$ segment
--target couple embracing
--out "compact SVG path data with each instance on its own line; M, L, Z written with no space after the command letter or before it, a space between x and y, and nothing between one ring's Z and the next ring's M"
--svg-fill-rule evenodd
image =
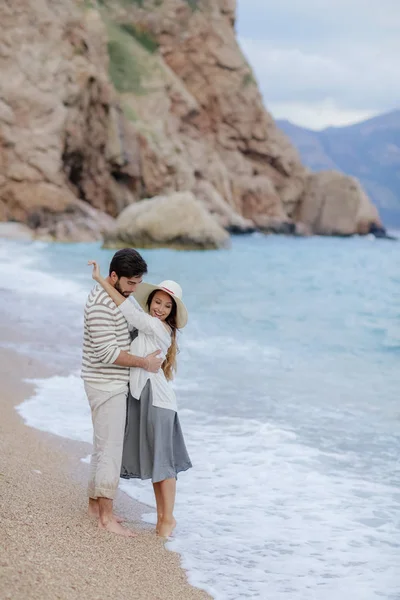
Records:
M157 509L157 534L166 539L175 528L174 509L177 473L192 467L185 445L177 413L176 397L170 383L176 368L177 331L186 325L188 317L180 286L175 281L164 281L157 286L142 282L142 278L147 272L146 262L136 250L129 248L116 252L110 264L108 277L102 278L96 261L88 261L93 267L92 275L97 284L90 293L85 307L82 370L82 376L91 411L94 434L88 490L89 500L89 514L98 518L99 526L113 533L131 537L136 535L121 524L122 520L113 513L113 502L121 478L152 479ZM135 305L128 297L132 295L136 299Z

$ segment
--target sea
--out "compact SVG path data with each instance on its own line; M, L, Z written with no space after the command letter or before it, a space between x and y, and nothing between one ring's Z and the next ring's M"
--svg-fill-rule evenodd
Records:
M142 251L150 269L146 281L176 280L182 285L190 322L179 336L178 373L174 385L178 398L179 414L193 468L178 477L176 509L177 529L167 548L179 553L190 583L206 591L217 600L400 600L400 243L370 237L341 239L314 237L302 239L257 234L233 238L231 249L203 252L162 249ZM21 343L1 340L2 345L39 358L63 375L34 380L34 394L17 408L27 425L71 439L92 442L90 413L79 374L84 304L92 283L88 259L98 259L105 274L113 251L102 249L99 243L70 245L0 240L0 288L3 323L18 323L18 330L26 332ZM154 502L150 482L121 481L121 490L150 507L143 520L155 522Z

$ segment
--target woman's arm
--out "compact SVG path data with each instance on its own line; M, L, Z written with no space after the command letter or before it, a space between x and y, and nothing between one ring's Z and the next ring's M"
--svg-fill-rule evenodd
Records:
M95 281L99 283L114 302L119 307L126 299L122 294L105 279L101 275L99 266L97 262L93 260L89 260L88 265L93 265L92 277Z
M155 335L158 340L163 340L165 344L166 342L171 337L166 325L155 317L153 317L135 306L130 300L126 299L119 307L118 307L129 324L146 334Z
M93 266L92 278L99 283L115 303L124 316L128 323L130 325L145 333L154 335L165 342L165 337L168 341L170 337L170 332L166 325L162 323L159 319L153 317L134 306L134 304L121 294L105 279L101 276L99 266L96 261L91 260L87 263Z

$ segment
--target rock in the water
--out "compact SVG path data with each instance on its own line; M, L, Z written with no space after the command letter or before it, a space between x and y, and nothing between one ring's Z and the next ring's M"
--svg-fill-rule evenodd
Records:
M308 237L312 235L312 231L310 227L307 225L301 222L296 222L295 225L294 235L298 237Z
M224 201L221 195L209 181L203 180L198 180L193 190L197 199L202 202L208 211L217 221L221 226L229 232L235 234L246 234L256 232L256 227L252 221L243 217L232 209L230 205Z
M324 171L309 176L304 194L296 215L297 219L310 227L313 232L320 235L327 235L348 236L356 234L365 235L371 232L371 226L382 227L377 210L366 195L357 180L353 178L334 171Z
M264 233L270 234L293 235L296 231L296 226L294 222L288 219L282 220L277 218L261 215L255 218L255 222L259 230Z
M33 239L33 233L31 229L25 225L20 223L14 222L2 222L0 225L0 238L5 238L19 240L29 240Z
M239 210L244 216L254 221L257 226L259 221L265 218L271 218L275 220L284 222L290 219L284 209L274 184L270 177L257 175L258 176L247 176L237 177L233 184L233 188Z
M399 241L400 238L395 235L389 234L385 228L385 227L372 224L370 228L369 234L370 234L377 238L395 241Z
M73 199L64 212L55 212L46 207L39 207L31 211L28 221L29 227L23 223L11 222L0 222L0 238L27 240L37 239L45 241L74 242L89 242L102 240L106 231L114 226L115 219L104 213L79 200Z
M103 239L106 232L114 227L115 219L99 210L80 200L75 200L68 205L67 210L62 214L48 210L40 209L32 213L29 220L30 224L34 229L35 238L47 241L72 242L86 242L99 241Z
M229 235L206 210L201 202L197 200L191 192L179 192L166 196L159 196L133 204L124 209L115 222L115 228L107 233L105 237L105 247L133 246L138 248L159 247L170 247L180 249L215 249L229 246Z

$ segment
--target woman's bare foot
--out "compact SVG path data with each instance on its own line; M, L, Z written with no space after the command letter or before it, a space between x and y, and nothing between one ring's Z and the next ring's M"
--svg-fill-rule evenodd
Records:
M161 513L160 515L157 516L157 522L155 530L156 534L160 533L159 532L159 531L163 517Z
M167 538L171 536L172 533L176 526L176 522L174 518L170 519L172 520L163 519L160 524L158 531L158 536L163 538Z
M137 534L130 530L124 527L113 518L102 522L99 518L99 523L98 525L100 529L104 529L111 533L112 533L126 537L136 537Z

